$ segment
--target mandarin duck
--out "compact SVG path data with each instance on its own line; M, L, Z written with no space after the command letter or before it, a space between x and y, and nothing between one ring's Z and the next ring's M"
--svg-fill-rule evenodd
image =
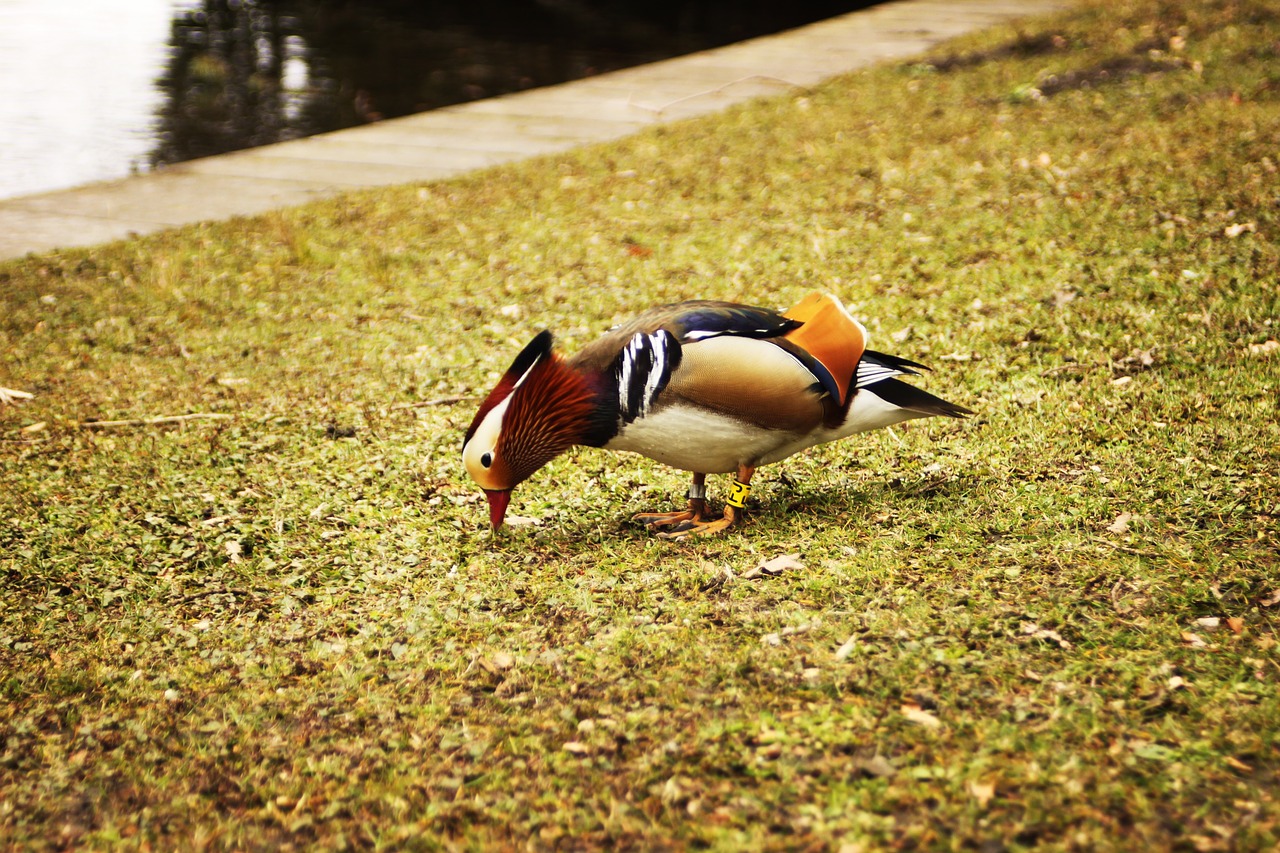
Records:
M897 377L928 369L915 362L867 349L868 333L834 296L815 292L785 312L727 302L698 300L652 308L611 330L567 360L553 350L552 333L543 330L520 353L483 402L466 433L463 446L464 467L487 495L492 529L500 529L514 488L570 447L580 445L635 452L693 474L685 511L641 513L633 518L666 538L712 534L730 528L741 518L754 470L812 446L912 419L933 416L960 418L973 412L900 381ZM712 518L707 509L705 477L717 473L735 474L722 517Z

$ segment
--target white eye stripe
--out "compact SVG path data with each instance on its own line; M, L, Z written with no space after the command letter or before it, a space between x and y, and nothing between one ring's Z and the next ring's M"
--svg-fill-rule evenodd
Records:
M493 463L496 457L495 449L502 431L502 422L510 403L510 395L487 413L471 439L463 448L463 460L469 474L483 488L505 488L509 486L493 479ZM489 458L489 465L484 465L485 457Z

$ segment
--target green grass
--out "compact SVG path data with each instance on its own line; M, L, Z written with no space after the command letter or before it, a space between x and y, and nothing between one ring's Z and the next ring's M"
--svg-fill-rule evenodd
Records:
M1275 2L1086 3L1065 16L974 36L930 56L617 142L442 183L358 194L310 207L0 265L0 385L35 393L0 417L0 847L306 847L743 849L1272 849L1278 842L1280 433L1280 311L1280 7ZM814 288L836 291L869 326L876 347L934 365L923 386L981 413L967 422L926 421L816 449L759 472L750 525L729 537L680 545L656 541L626 522L633 512L679 505L685 476L640 459L582 450L551 464L518 491L511 511L541 521L492 539L483 503L459 463L461 433L493 379L539 328L551 327L570 352L628 313L658 302L706 296L784 307ZM93 429L85 421L218 412L225 420ZM754 580L723 578L789 552L806 568Z

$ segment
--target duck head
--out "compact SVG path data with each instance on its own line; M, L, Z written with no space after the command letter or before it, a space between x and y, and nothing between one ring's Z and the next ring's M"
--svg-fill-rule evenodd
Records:
M543 330L519 354L479 408L464 438L463 460L469 475L483 489L489 504L491 526L495 531L501 527L514 488L555 458L582 440L591 420L594 396L589 379L570 366L553 349L552 333Z

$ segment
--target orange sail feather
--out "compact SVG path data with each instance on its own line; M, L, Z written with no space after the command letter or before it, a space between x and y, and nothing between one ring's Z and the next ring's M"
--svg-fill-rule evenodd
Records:
M801 347L821 363L832 375L840 392L837 404L843 406L847 399L858 364L866 347L867 335L864 327L850 316L841 303L830 295L814 292L785 312L784 316L804 324L785 335L786 339Z

